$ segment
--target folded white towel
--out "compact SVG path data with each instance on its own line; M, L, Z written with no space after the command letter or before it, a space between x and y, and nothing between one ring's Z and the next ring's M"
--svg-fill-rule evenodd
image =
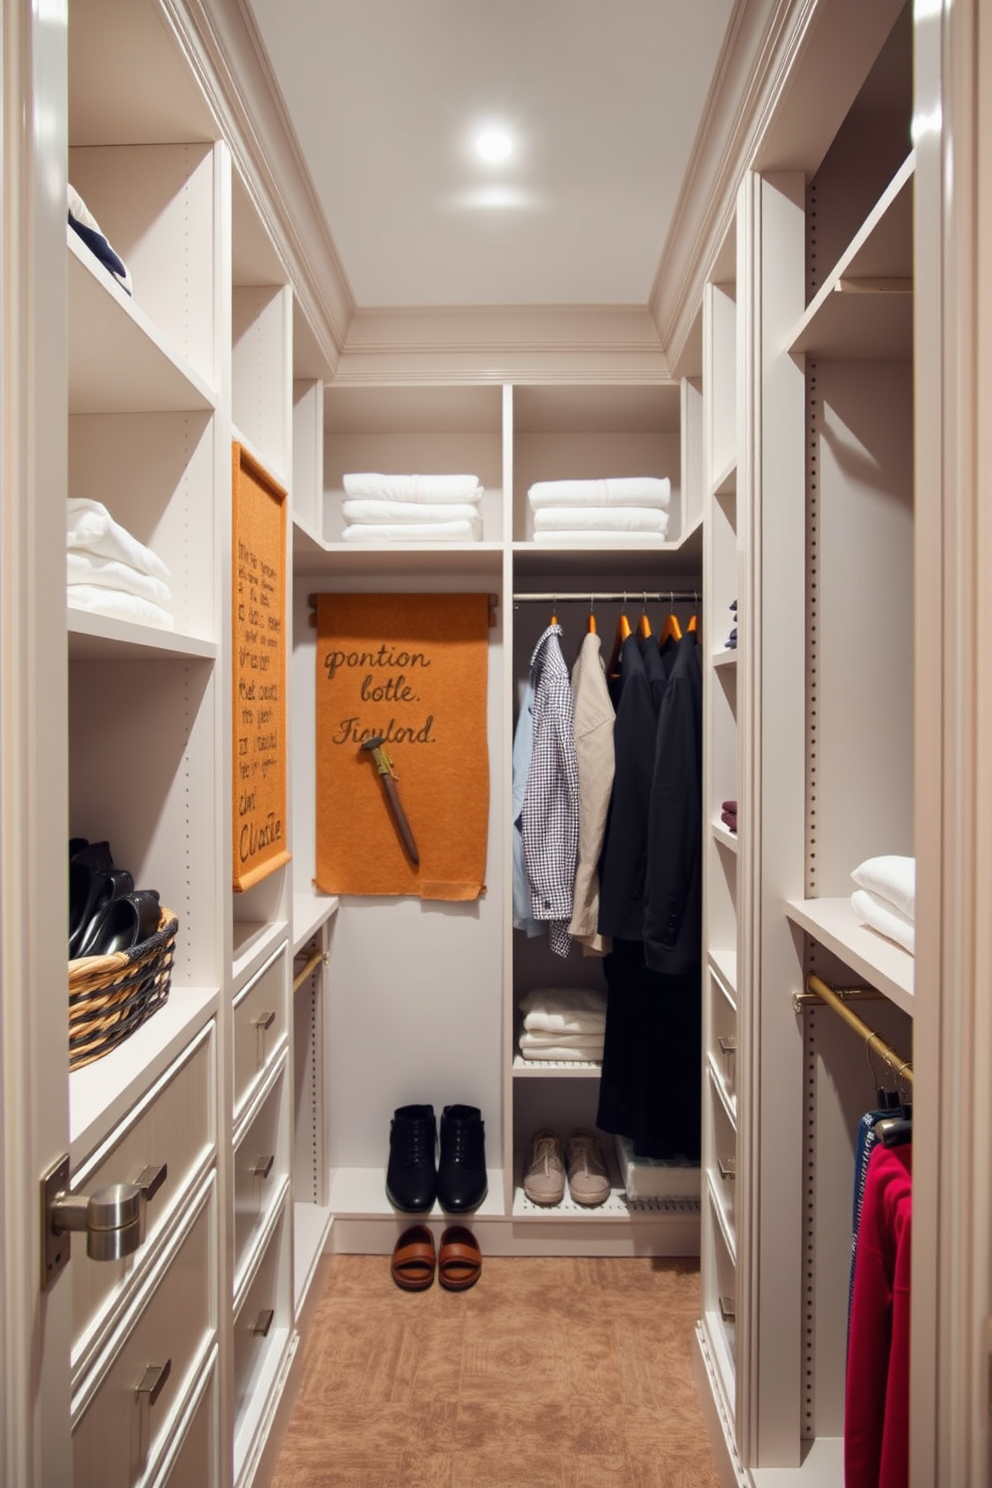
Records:
M476 475L468 474L385 474L373 472L347 473L342 478L347 497L368 498L421 503L479 502L484 491Z
M69 498L67 502L67 546L128 564L132 567L156 577L167 583L171 576L168 568L155 552L144 546L113 518L103 503L81 498Z
M604 1039L604 1029L594 1033L536 1032L524 1029L519 1036L518 1042L521 1049L539 1049L551 1046L569 1047L578 1049L587 1048L602 1044Z
M175 623L172 614L160 606L132 594L95 585L72 584L67 590L67 602L69 606L103 614L108 616L167 629L174 629Z
M87 552L67 550L67 581L69 585L79 584L99 586L133 594L171 611L172 597L168 585L158 578L116 560L102 558Z
M663 534L636 532L618 532L614 530L571 530L564 531L534 531L533 540L536 545L587 547L619 547L640 548L661 546L667 541Z
M352 524L370 523L374 524L444 522L460 520L474 522L480 521L478 508L470 503L428 503L420 504L380 499L344 500L342 508L346 521Z
M858 889L851 895L851 902L855 912L867 925L902 947L911 954L915 954L915 924L887 901L867 890Z
M851 872L851 878L858 888L869 891L890 903L903 915L911 921L915 921L915 858L892 855L883 855L868 859Z
M355 543L418 542L430 543L439 542L462 542L479 541L481 537L481 523L477 520L473 522L462 520L451 522L415 523L397 524L359 524L346 526L343 531L343 541Z
M598 1048L578 1049L567 1046L552 1046L539 1050L531 1048L524 1048L520 1051L523 1058L538 1061L564 1061L597 1063L602 1061L603 1047L601 1043Z
M671 486L669 478L645 477L617 477L604 479L577 479L537 482L528 489L528 497L533 510L550 506L582 506L603 507L634 506L663 508L669 506Z
M599 507L551 507L537 509L534 514L534 531L599 530L659 533L663 535L667 532L668 512L658 508L626 506L609 508Z
M536 988L525 994L517 1004L524 1015L524 1028L531 1031L587 1033L603 1030L606 1017L606 994L597 988Z

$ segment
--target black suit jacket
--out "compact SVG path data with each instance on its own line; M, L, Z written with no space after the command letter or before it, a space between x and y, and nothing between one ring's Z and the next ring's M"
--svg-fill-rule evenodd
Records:
M702 684L696 632L687 630L680 641L659 712L646 835L646 878L643 930L647 966L670 975L685 973L701 960L702 732Z

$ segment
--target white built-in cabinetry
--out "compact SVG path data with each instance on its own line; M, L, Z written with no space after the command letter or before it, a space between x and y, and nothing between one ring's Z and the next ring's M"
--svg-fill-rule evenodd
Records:
M220 1488L253 1480L297 1341L297 1319L327 1234L326 1182L313 1169L322 1101L324 1019L321 938L334 901L296 913L291 868L281 868L243 895L231 889L231 446L236 439L311 513L317 505L324 366L304 323L283 260L169 26L157 6L71 0L68 32L69 116L68 176L132 275L131 298L68 229L65 249L68 279L68 494L98 499L171 569L175 630L158 629L68 608L69 835L109 840L115 858L179 916L172 989L167 1005L115 1052L69 1076L71 1183L79 1193L165 1163L168 1175L150 1202L147 1237L133 1259L117 1267L86 1260L84 1242L74 1245L71 1405L75 1482L106 1485L150 1482ZM142 1397L131 1396L137 1359L162 1369L161 1385ZM135 1449L130 1412L146 1412ZM51 531L60 542L61 496Z
M740 600L740 644L735 656L712 653L707 688L707 843L704 1140L709 1202L703 1216L700 1376L724 1482L837 1483L843 1479L844 1382L855 1143L860 1115L877 1104L876 1086L895 1087L894 1070L868 1058L859 1038L832 1009L800 995L811 971L833 986L871 988L876 995L857 1011L904 1060L912 1060L913 957L858 922L850 904L852 869L871 855L914 855L914 532L912 14L892 4L865 36L846 35L845 77L815 119L802 153L771 124L737 196L730 244L705 289L702 308L702 394L708 455L705 581L709 635L730 596ZM826 22L796 70L795 89L839 44ZM722 796L739 796L740 833L733 843L711 823ZM726 1151L736 1174L726 1183Z
M473 1222L488 1253L644 1252L693 1253L698 1245L698 1212L695 1204L628 1205L617 1173L610 1201L599 1210L582 1210L567 1198L559 1210L537 1210L522 1195L520 1164L532 1131L547 1124L564 1131L595 1123L599 1066L529 1066L517 1055L518 997L531 986L602 982L601 963L574 950L566 961L553 955L545 938L530 942L513 928L509 887L511 738L534 644L556 610L563 625L566 658L573 659L594 606L607 660L624 603L635 624L649 591L658 633L670 606L656 595L668 589L701 597L701 476L683 480L682 391L674 384L594 385L330 386L324 392L323 508L294 527L294 690L300 770L294 778L296 894L305 896L314 874L312 736L316 661L309 598L318 591L480 591L494 595L495 623L490 633L488 693L489 828L485 894L476 904L429 906L412 899L344 900L335 917L328 945L330 1043L327 1076L328 1150L335 1249L390 1250L401 1221L385 1200L384 1180L391 1111L407 1103L477 1104L486 1124L489 1193ZM668 476L672 482L671 539L660 548L542 549L534 544L527 490L537 480L635 474ZM343 542L343 475L359 470L477 474L484 487L482 540L478 543L357 545ZM687 621L692 599L679 607Z

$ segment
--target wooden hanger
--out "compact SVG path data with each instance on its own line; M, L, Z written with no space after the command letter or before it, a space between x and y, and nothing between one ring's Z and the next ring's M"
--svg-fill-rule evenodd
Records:
M590 608L587 620L587 632L593 634L597 634L597 624L594 609L594 602L593 595L590 593Z
M674 597L672 597L670 613L665 622L659 641L659 647L664 647L669 640L676 643L680 641L682 637L681 625L674 610Z
M638 622L637 633L639 638L643 640L650 638L652 633L649 619L646 608L646 593L644 599L644 606Z
M616 680L620 677L619 666L620 653L623 643L632 633L632 628L626 613L626 597L625 595L622 609L617 624L614 645L611 659L607 673L609 680Z
M694 607L693 612L688 622L687 631L695 633L698 627L698 618L696 606L698 602L694 594Z

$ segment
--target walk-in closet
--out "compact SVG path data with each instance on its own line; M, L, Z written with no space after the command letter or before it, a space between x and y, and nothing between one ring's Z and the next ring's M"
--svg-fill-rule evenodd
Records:
M685 99L628 87L631 116L655 129L661 105L696 110L665 213L648 186L636 236L603 232L601 300L576 295L578 257L618 212L625 162L549 264L525 263L599 149L585 134L551 174L561 188L462 186L437 213L452 241L483 220L504 278L464 300L470 254L433 301L439 267L421 247L433 210L398 191L392 229L358 248L326 199L319 91L341 184L382 212L371 140L399 132L400 99L341 130L346 70L372 77L404 33L338 2L313 21L314 55L291 54L304 6L276 22L274 0L16 0L4 9L0 787L1 1481L13 1488L267 1488L299 1393L306 1343L325 1316L331 1258L376 1258L386 1289L406 1215L386 1190L392 1131L400 1110L477 1113L485 1127L485 1196L459 1218L483 1258L603 1260L611 1288L634 1257L644 1306L661 1293L642 1269L654 1257L681 1309L698 1279L691 1376L722 1488L834 1488L883 1480L910 1488L964 1488L988 1481L989 1270L986 742L990 692L983 599L989 322L983 279L989 206L988 14L971 0L721 0L707 19L671 3L631 6L626 62L602 47L602 89L649 66L660 16L683 51ZM534 853L557 854L529 776L535 689L551 655L568 724L568 908L540 898ZM532 84L560 5L493 18L431 0L442 43L507 56L508 97ZM574 1140L595 1144L602 1191L535 1188L529 1164ZM608 704L608 786L574 737L583 666ZM578 50L583 8L566 50L607 151L617 121L599 113L596 65ZM430 693L422 633L475 666ZM445 833L463 854L430 876L422 866ZM439 1202L414 1214L439 1244L451 1216ZM336 71L314 83L318 40L334 32ZM60 936L69 903L69 1041ZM562 287L529 301L525 266ZM577 825L594 792L600 814L592 840ZM376 275L405 241L394 291ZM881 1271L896 1301L876 1306Z

